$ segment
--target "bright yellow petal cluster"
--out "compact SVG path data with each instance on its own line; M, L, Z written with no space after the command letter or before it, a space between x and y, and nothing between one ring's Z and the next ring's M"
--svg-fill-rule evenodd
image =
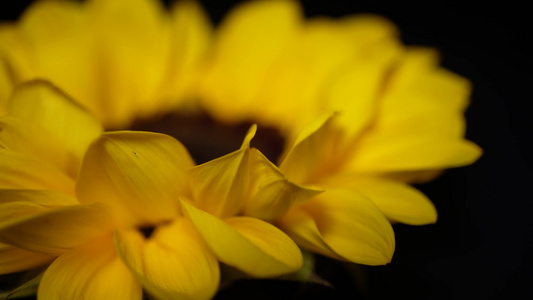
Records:
M242 214L251 199L279 202L295 189L311 197L314 193L292 186L281 174L273 179L272 172L279 172L270 164L271 172L259 172L258 168L265 168L266 159L256 150L250 149L249 143L255 133L255 126L251 129L240 150L197 167L184 146L172 137L158 133L123 131L102 133L100 123L56 88L43 81L33 81L20 86L13 94L9 115L0 118L0 250L2 255L0 273L5 274L51 263L44 273L37 292L40 299L100 298L141 299L143 289L157 299L204 299L212 297L217 290L220 278L218 260L256 277L278 276L296 271L302 266L301 252L294 242L279 229L260 219ZM272 208L272 217L282 214L288 208L283 203ZM275 186L263 185L257 187L257 182L276 182Z
M464 139L465 124L463 113L467 105L470 88L469 81L439 67L437 54L431 49L403 47L398 39L396 29L387 21L376 16L349 16L339 20L320 18L305 20L298 4L293 1L255 1L243 4L229 14L215 33L215 40L197 85L197 92L206 110L221 121L236 123L249 120L277 128L290 140L280 161L279 167L289 180L304 186L316 187L327 191L306 203L294 206L276 223L302 246L322 254L367 264L380 264L388 261L394 248L393 234L384 217L390 221L418 225L436 222L437 213L429 198L407 184L432 179L445 168L469 165L482 154L478 146Z
M168 13L159 1L135 0L97 0L81 2L54 0L50 1L36 1L24 14L17 24L0 24L0 52L5 59L0 65L0 105L5 104L13 85L35 78L44 78L52 82L85 106L101 120L107 128L123 128L136 118L149 116L175 106L185 98L190 82L195 75L195 66L206 49L211 29L205 16L195 1L180 1Z
M204 103L205 109L221 120L234 123L244 120L251 120L276 127L287 134L294 134L324 111L353 111L354 115L349 116L351 126L367 123L368 117L360 120L361 114L355 115L357 111L374 108L374 101L382 87L383 74L395 63L394 59L402 52L394 26L387 21L376 16L345 17L339 20L316 18L305 20L301 9L296 1L254 1L243 4L231 12L217 29L211 51L205 61L197 87L200 100Z
M293 242L274 226L256 217L262 217L268 220L283 215L287 210L293 198L293 194L299 194L304 202L318 192L297 187L291 183L256 149L250 149L249 144L255 133L257 127L253 126L248 133L240 149L232 153L193 168L189 171L188 176L191 181L193 205L183 203L184 211L194 224L206 242L221 261L254 276L270 276L297 270L302 266L302 259L299 250ZM265 207L270 209L258 211L257 207ZM246 255L238 249L246 249Z

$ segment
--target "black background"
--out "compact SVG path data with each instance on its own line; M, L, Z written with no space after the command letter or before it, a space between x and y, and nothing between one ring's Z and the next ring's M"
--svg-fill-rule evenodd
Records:
M484 148L484 156L472 166L451 170L433 182L418 187L434 201L439 213L439 222L434 225L418 227L395 225L397 247L392 263L382 267L359 268L351 267L326 259L319 259L317 263L319 274L335 288L316 285L303 285L271 281L244 281L221 291L217 298L224 299L240 298L249 299L332 297L343 299L380 299L396 297L415 299L533 299L532 279L533 241L533 198L528 190L532 183L531 136L532 120L528 104L533 98L533 62L529 42L532 38L530 16L524 4L517 6L510 2L478 5L457 1L415 3L402 1L393 2L336 0L332 1L303 1L307 16L326 15L335 17L364 12L380 14L392 20L400 29L404 43L411 45L424 45L440 49L445 67L470 79L474 86L471 105L466 114L468 125L467 138ZM202 1L215 23L238 1ZM4 1L0 7L2 20L15 19L30 1ZM353 281L354 276L358 283L367 282L361 286Z

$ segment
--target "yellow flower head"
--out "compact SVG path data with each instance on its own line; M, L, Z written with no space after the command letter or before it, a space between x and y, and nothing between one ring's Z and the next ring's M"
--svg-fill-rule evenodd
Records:
M11 114L1 118L0 185L4 207L15 206L0 225L0 250L16 258L29 257L26 263L8 263L8 272L42 264L60 255L45 272L39 294L70 298L91 289L96 297L113 286L111 278L124 278L126 288L112 292L139 294L141 286L154 296L164 298L213 296L219 278L217 260L259 278L294 272L303 262L298 249L285 233L301 247L338 259L372 265L389 263L396 245L390 221L418 225L436 222L437 214L430 200L408 184L429 180L447 168L470 164L478 158L482 150L464 138L464 113L471 87L465 79L439 67L437 55L430 49L403 47L392 24L378 16L349 16L339 20L320 18L305 20L297 1L250 1L231 11L210 40L210 28L196 2L180 2L167 14L156 1L91 0L82 3L53 1L39 2L29 9L18 24L0 27L0 52L5 59L0 65L0 103L6 103L13 86L32 78L45 77L86 106L108 127L125 127L136 118L150 116L173 107L200 108L220 123L233 124L251 122L278 129L287 143L277 166L249 145L257 127L251 127L240 149L196 167L182 144L166 135L135 132L102 133L102 126L70 100L65 109L43 101L35 111L26 99L65 98L61 93L43 83L30 83L14 90L12 101L0 110ZM62 290L66 282L54 278L76 276L75 271L83 269L70 289ZM34 228L50 218L59 221L54 229ZM58 228L79 217L84 220L71 228ZM148 238L139 232L140 227L155 230ZM82 263L93 258L99 263L91 266ZM202 266L190 273L194 261Z

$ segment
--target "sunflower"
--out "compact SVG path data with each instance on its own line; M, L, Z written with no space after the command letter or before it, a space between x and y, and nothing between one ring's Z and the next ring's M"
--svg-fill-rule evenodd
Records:
M465 125L464 114L471 86L467 80L440 67L437 54L431 49L402 46L395 26L381 17L371 15L349 16L336 20L323 17L306 20L296 1L251 1L235 7L211 35L211 27L200 7L194 1L178 2L168 13L155 1L92 0L81 3L52 1L38 2L27 11L18 24L4 24L0 30L0 52L5 60L0 78L0 100L5 102L13 87L29 79L45 77L88 108L108 128L127 128L136 120L145 119L132 128L139 129L163 114L171 115L171 125L159 130L171 132L183 128L203 150L218 147L204 132L197 131L191 119L207 120L224 129L249 127L249 123L257 123L259 136L254 138L255 126L248 132L238 151L210 156L205 164L188 167L189 189L178 201L178 212L171 216L146 220L141 218L142 206L127 216L134 223L161 224L161 220L176 219L196 235L189 235L217 259L253 275L264 276L288 272L301 264L291 245L272 250L270 238L285 240L286 236L267 223L272 223L291 237L300 247L341 260L371 265L390 263L395 246L392 222L420 225L436 222L437 213L430 200L409 184L430 180L447 168L471 164L481 155L481 149L464 138ZM114 135L106 133L88 150L82 170L91 170L92 180L76 177L81 165L81 156L56 156L64 149L43 151L46 168L51 163L62 166L61 172L44 170L42 174L59 174L61 192L77 195L82 190L96 200L99 190L122 176L122 168L107 178L98 178L100 162L89 153L102 152L94 157L112 156L101 143ZM144 287L156 295L167 295L145 281L138 261L144 238L137 230L116 233L114 243L134 245L115 250ZM282 148L266 156L249 145L261 139L260 132L275 131L282 141ZM272 272L228 250L235 246L247 249L279 268ZM4 151L14 157L6 170L27 177L18 151ZM11 145L23 145L18 136L29 136L32 131L13 122L15 136ZM40 175L27 180L43 189L59 182ZM31 155L38 155L45 138L31 137ZM89 147L85 139L80 145L82 154ZM139 143L135 147L150 147L151 141ZM11 188L22 181L12 180L6 186ZM110 210L115 212L127 206L123 203ZM155 215L173 212L163 207ZM131 159L139 153L129 146ZM101 183L83 188L83 182ZM278 141L266 138L267 146ZM10 113L12 108L5 106L3 110ZM168 185L163 190L177 188Z

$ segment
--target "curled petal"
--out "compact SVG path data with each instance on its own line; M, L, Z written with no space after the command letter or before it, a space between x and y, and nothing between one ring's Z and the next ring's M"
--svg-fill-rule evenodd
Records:
M13 246L1 243L0 244L0 274L5 274L17 272L34 268L44 265L52 261L56 257L33 252L32 252Z
M183 201L182 207L208 246L215 254L219 260L244 272L256 277L270 277L289 273L298 270L302 264L302 256L300 251L291 239L272 225L261 220L247 217L235 217L224 220L224 221Z
M280 165L280 168L290 181L300 184L307 184L314 183L322 177L329 174L336 166L342 156L341 149L341 132L335 129L334 124L337 115L326 115L316 119L303 129L283 155Z
M45 272L39 285L38 294L38 299L142 299L142 288L128 269L115 253L111 236L99 238L65 253L56 259Z
M370 265L381 265L390 262L394 251L395 243L393 230L389 222L372 202L354 191L340 190L329 190L317 196L310 201L300 206L295 207L279 220L279 227L299 244L307 249L338 259L343 259L358 263Z
M157 229L147 241L137 230L120 230L115 233L115 245L118 253L136 277L142 284L149 294L159 299L207 299L213 297L217 289L219 281L219 269L218 262L210 251L206 247L189 220L183 218L179 218L170 224Z
M193 194L193 198L196 206L218 217L227 217L236 214L242 207L246 194L248 183L249 144L255 134L257 126L253 125L248 132L240 149L236 151L193 168L188 173L190 184Z
M79 173L76 189L77 195L81 203L104 202L115 208L123 222L141 225L152 224L175 217L179 209L177 202L177 197L187 192L186 172L194 163L184 146L172 137L161 134L142 132L106 132L98 140L94 142L88 150Z
M58 255L62 253L112 229L113 220L107 208L102 203L95 203L84 205L57 205L63 203L71 202L68 195L51 191L13 190L1 190L1 197L12 197L19 200L2 204L2 222L0 222L0 241L31 251L53 255Z
M282 172L263 155L259 150L252 148L250 152L250 177L251 185L250 196L244 208L244 215L266 220L272 220L282 216L293 204L304 202L322 191L302 187L295 184L286 179Z

